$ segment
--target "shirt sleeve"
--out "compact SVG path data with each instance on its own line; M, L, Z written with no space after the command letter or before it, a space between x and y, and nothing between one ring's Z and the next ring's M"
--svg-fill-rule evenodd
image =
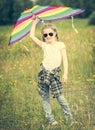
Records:
M64 43L65 42L59 42L59 44L60 50L64 48L65 50L66 47Z

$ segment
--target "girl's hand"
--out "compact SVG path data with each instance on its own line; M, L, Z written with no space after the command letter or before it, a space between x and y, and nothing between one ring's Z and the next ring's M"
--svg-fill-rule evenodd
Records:
M67 83L68 77L67 79L67 75L63 75L62 78L62 83Z
M35 15L32 16L32 21L37 21L37 16Z

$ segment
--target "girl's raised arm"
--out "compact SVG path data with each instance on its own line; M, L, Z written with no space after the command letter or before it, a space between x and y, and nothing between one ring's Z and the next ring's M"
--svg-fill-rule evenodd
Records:
M42 47L42 41L38 39L35 35L35 32L37 20L36 15L35 18L33 18L32 26L30 32L30 36L35 43L39 46Z

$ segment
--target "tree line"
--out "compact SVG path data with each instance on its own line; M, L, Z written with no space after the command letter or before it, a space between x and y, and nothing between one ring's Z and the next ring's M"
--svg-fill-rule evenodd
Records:
M57 1L53 0L43 0L45 1L41 0L37 0L36 3L42 5L59 5L63 6L61 5L75 8L80 8L85 9L85 12L77 17L85 18L89 17L90 14L94 11L95 11L95 0L87 0L89 1L85 0L55 0Z
M0 0L0 25L14 24L19 16L21 15L19 14L27 8L31 8L33 6L33 2L29 0Z
M85 9L85 12L77 16L78 17L82 18L86 18L90 16L92 13L93 12L95 11L95 0L76 0L78 1L74 0L33 0L35 1L27 0L1 0L0 3L0 25L14 24L19 16L21 15L19 14L27 8L31 8L34 5L38 4L39 5L45 6L46 5L56 5L67 6L75 8L80 8Z

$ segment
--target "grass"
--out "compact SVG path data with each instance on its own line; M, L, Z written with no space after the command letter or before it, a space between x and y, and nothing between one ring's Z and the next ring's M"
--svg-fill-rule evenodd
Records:
M66 20L58 22L53 22L58 27L60 38L65 44L67 48L68 57L69 63L69 73L68 77L69 77L68 83L63 87L64 94L69 103L71 109L74 117L79 123L72 126L66 121L61 109L59 105L56 100L51 98L51 103L54 115L56 119L59 123L59 125L54 127L49 126L44 114L42 106L41 98L38 94L37 89L37 75L40 68L39 65L42 59L42 50L34 44L33 44L31 40L28 35L24 40L11 46L8 46L8 42L10 34L11 34L12 26L0 26L0 129L3 130L94 130L95 119L94 114L95 116L95 105L94 101L95 97L95 73L93 70L93 65L92 48L95 41L94 35L95 31L95 26L88 26L88 20L75 19L74 22L77 29L79 33L77 35L74 31L71 26L71 20ZM42 26L41 24L37 29L37 35L40 39L40 30ZM61 66L61 67L63 71L63 67ZM61 74L62 76L62 71Z

